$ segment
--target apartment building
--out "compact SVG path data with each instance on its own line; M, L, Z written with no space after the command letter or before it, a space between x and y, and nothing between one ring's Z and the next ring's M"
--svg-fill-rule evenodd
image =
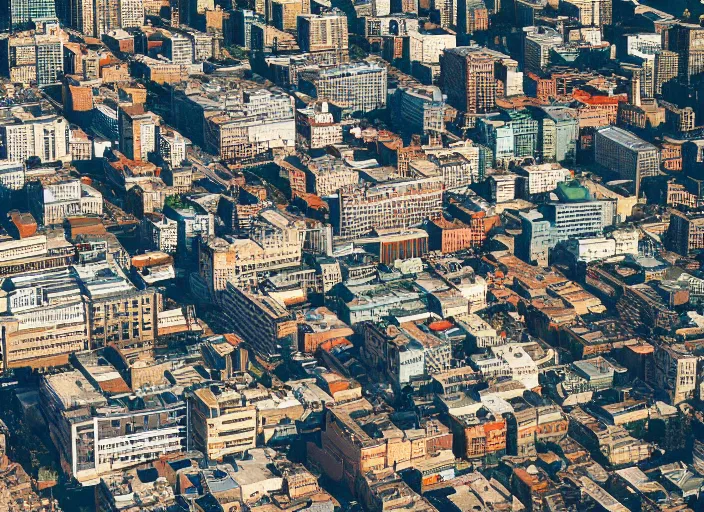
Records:
M52 162L70 159L69 142L69 128L68 123L64 118L53 115L43 115L36 117L27 111L18 109L13 111L11 116L0 123L0 158L15 162L23 162L36 155L42 162Z
M398 180L380 183L376 185L349 186L340 190L337 200L338 204L337 209L331 212L331 222L336 234L347 239L357 238L370 233L373 229L388 228L407 228L419 224L427 218L435 218L441 216L443 183L441 175L425 178Z
M597 131L594 139L595 161L606 168L619 174L622 179L634 181L635 185L635 196L639 198L641 180L646 177L659 175L660 157L658 148L651 144L644 141L633 134L617 127L608 127Z
M288 356L297 349L297 326L295 320L285 307L272 297L259 293L235 286L232 282L227 282L221 297L221 304L227 320L231 328L253 347L260 355L267 359L275 359Z
M203 452L210 461L221 461L225 456L242 455L248 450L257 447L257 408L251 404L245 404L245 399L241 392L236 389L225 389L216 395L210 388L204 387L194 391L189 397L191 404L191 425L195 443Z

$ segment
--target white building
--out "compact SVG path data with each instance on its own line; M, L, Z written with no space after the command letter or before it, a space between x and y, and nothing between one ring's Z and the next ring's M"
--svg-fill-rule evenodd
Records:
M521 382L528 390L538 386L538 368L536 364L520 344L508 344L490 348L492 355L489 357L476 360L472 362L485 378L510 377L514 380Z
M411 62L415 61L423 63L434 64L439 63L439 58L445 49L456 48L456 34L443 34L423 33L416 31L411 31L409 34L409 53Z
M179 167L187 158L187 147L191 142L176 131L168 131L162 130L159 134L159 153L163 160L172 168Z
M53 162L61 160L70 160L69 141L69 124L64 118L52 115L34 117L30 112L20 111L13 111L13 116L3 121L0 125L0 158L14 162L23 162L32 157L39 157L42 162Z
M546 164L531 165L518 167L515 171L521 178L519 178L522 182L522 192L525 197L530 197L531 195L552 192L560 182L568 181L571 177L571 173L568 169L564 169L560 164L554 163L544 163Z

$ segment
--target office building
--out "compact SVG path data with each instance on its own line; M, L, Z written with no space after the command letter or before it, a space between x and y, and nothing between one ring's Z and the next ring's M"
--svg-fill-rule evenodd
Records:
M341 190L335 200L338 204L331 211L331 221L336 234L344 238L353 239L369 234L373 229L394 228L405 228L417 225L427 218L435 218L441 216L443 183L441 175L433 177L383 182L373 186L351 186Z
M654 60L654 66L655 94L661 94L663 84L677 77L679 72L679 54L673 51L665 50L660 50L656 52Z
M693 77L704 72L704 27L697 24L685 23L678 23L670 27L666 35L667 44L666 49L678 54L678 76L687 83L690 83Z
M221 296L221 302L229 327L251 345L257 353L267 359L275 359L281 357L287 357L297 349L297 327L295 319L282 304L272 297L237 287L232 282L227 282L226 287Z
M409 56L411 63L416 62L428 64L438 64L441 56L446 48L456 48L456 35L448 33L444 31L437 30L435 31L411 31L408 36Z
M271 19L273 26L282 31L295 31L297 27L297 19L299 15L304 14L304 9L302 0L271 0L270 2L272 15Z
M387 99L387 69L377 63L358 62L327 68L321 68L311 72L301 72L299 86L303 91L313 95L319 99L329 102L352 112L368 112L385 107Z
M476 32L489 30L489 14L486 4L481 0L457 0L457 30L459 34L465 34L470 35Z
M214 237L202 238L199 245L199 272L214 300L218 301L218 294L225 290L227 282L231 282L244 287L258 284L261 274L299 266L301 262L302 248L299 236L299 229L290 223L288 219L274 210L263 210L257 219L253 219L249 238L228 240Z
M659 150L651 144L644 141L633 134L617 127L607 127L596 132L594 145L595 149L595 161L610 170L619 174L622 179L633 181L635 186L635 196L639 196L641 180L646 177L658 175L660 163Z
M13 32L17 31L26 30L33 28L31 23L52 22L58 21L54 0L3 0L0 4L0 29L5 31L9 30Z
M438 135L444 131L445 104L440 89L434 86L418 87L404 85L397 88L392 98L392 104L394 115L392 119L396 128L403 133L423 135Z
M237 9L232 12L234 29L234 43L248 50L251 49L251 43L252 39L251 32L252 25L256 22L262 22L263 20L262 16L251 10L245 9Z
M26 185L30 211L39 224L48 226L62 224L67 217L78 215L103 215L103 201L102 194L94 188L75 179L54 175L31 181Z
M238 104L241 108L233 111L206 117L206 128L209 136L205 141L205 148L229 162L250 162L259 159L270 159L275 149L287 150L294 147L296 135L294 99L286 94L262 89L257 91L244 93Z
M79 482L88 485L97 483L102 476L183 451L189 434L189 426L185 421L186 403L169 390L145 394L138 397L128 395L111 397L109 408L108 401L94 385L78 370L43 377L40 387L40 406L50 426L49 434L69 474ZM126 385L122 389L129 391Z
M461 111L471 114L481 114L493 111L496 105L497 91L497 83L496 72L499 62L508 69L514 71L517 67L517 63L504 54L482 47L469 46L445 50L441 62L441 74L448 103Z
M550 63L550 55L552 49L563 44L564 42L563 36L556 30L549 27L535 27L524 27L523 57L524 61L523 68L526 73L531 72L539 75L545 71Z
M12 81L26 84L35 83L40 87L57 83L59 73L63 73L64 59L63 44L58 37L51 35L36 35L25 32L20 34L4 34L0 40L0 73Z
M187 148L190 143L190 141L177 132L172 130L161 129L158 136L159 140L158 149L159 155L170 168L179 168L187 159Z
M309 148L314 149L320 149L332 145L342 143L343 139L343 134L342 125L335 121L333 114L329 110L329 106L327 102L315 103L312 107L304 109L297 109L297 113L296 126L298 135L305 140Z
M15 112L13 116L0 122L0 140L2 144L0 151L0 158L16 162L23 162L36 155L42 162L52 162L70 159L70 154L68 145L69 135L69 128L68 123L64 118L53 115L44 115L36 117L27 111Z
M686 256L693 252L696 252L704 248L704 216L698 215L690 214L673 209L671 212L670 221L665 239L667 247L673 251L681 255Z

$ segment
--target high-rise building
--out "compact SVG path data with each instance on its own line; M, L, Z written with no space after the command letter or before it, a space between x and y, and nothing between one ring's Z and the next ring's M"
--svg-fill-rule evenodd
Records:
M347 19L346 15L340 11L336 10L332 12L317 15L311 14L305 14L298 16L297 21L298 42L302 51L315 54L324 53L332 54L336 59L337 64L349 61L349 43Z
M54 36L46 35L35 35L36 54L37 84L40 86L53 84L58 82L58 77L59 73L63 72L63 46L61 40Z
M610 126L596 132L594 145L595 149L595 161L606 168L619 174L622 179L635 181L635 195L639 196L641 179L650 176L656 176L659 172L660 158L658 148L627 131L616 127Z
M328 101L340 107L353 111L368 112L385 107L387 98L387 69L377 63L359 62L333 67L317 69L311 72L301 72L299 86L309 94L314 94L318 99Z
M85 35L95 37L99 37L113 30L120 28L120 0L68 0L68 21L70 26ZM128 4L134 0L128 0Z
M679 57L678 76L689 84L693 76L701 74L704 70L704 27L698 25L687 23L678 23L670 28L667 32L667 49L677 53Z
M554 29L547 27L537 27L533 26L524 28L523 65L524 71L540 74L547 68L550 63L550 55L551 49L564 43L563 36Z
M663 84L677 77L679 68L679 55L675 52L667 50L660 50L655 54L654 69L655 94L661 94Z
M159 119L156 115L150 112L145 112L142 105L136 106L123 106L119 108L118 117L119 147L121 152L128 158L138 162L147 161L149 153L156 151Z
M482 0L457 0L457 31L461 34L472 34L478 31L484 31L489 29L489 20L488 9Z
M57 14L54 0L2 0L0 3L0 29L15 31L29 29L33 22L52 21L57 21Z
M433 7L439 14L441 28L455 28L457 24L457 0L433 0Z
M58 82L58 74L63 71L64 60L63 44L58 37L51 35L31 35L24 33L19 35L5 35L0 40L0 73L14 82L29 84L35 81L38 86L52 85Z
M303 4L301 0L271 0L272 12L271 20L273 25L278 29L284 31L294 31L297 27L297 19L299 15L304 13Z
M578 18L581 25L586 26L598 26L611 25L613 21L612 6L612 0L569 0L565 2L567 10Z
M409 34L409 60L412 62L418 62L430 64L435 64L439 63L440 57L445 49L456 48L456 35L439 31L427 32L411 31Z
M233 23L235 36L234 37L234 43L247 50L251 49L251 30L252 24L259 21L263 21L263 18L254 11L246 9L237 9L231 12L234 19Z
M497 93L496 65L499 60L512 69L517 68L517 63L502 53L478 46L465 46L446 50L441 60L441 75L443 83L443 89L448 98L448 103L459 110L471 114L480 114L490 112L495 109Z
M140 27L144 24L145 18L145 9L143 0L120 0L119 5L119 23L121 28L129 28Z
M186 65L192 64L194 55L192 42L189 38L179 33L172 33L164 42L164 54L173 64Z

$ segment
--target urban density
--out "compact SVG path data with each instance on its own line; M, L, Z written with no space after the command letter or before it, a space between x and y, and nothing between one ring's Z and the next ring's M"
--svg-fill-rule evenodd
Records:
M0 0L0 512L704 512L704 0L641 0Z

